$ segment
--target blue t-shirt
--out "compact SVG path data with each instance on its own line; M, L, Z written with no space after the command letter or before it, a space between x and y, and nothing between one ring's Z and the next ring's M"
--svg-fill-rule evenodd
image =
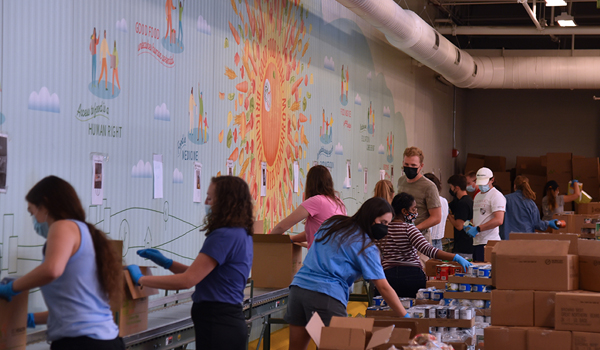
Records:
M359 254L363 246L362 239L354 242L345 241L340 247L337 239L333 237L326 242L317 242L318 238L322 237L328 228L322 227L315 235L315 239L305 258L303 265L295 276L291 284L305 289L323 293L338 300L343 304L347 306L350 285L362 275L364 279L369 280L386 279L383 269L378 248L374 244ZM367 245L371 241L367 238Z
M224 227L216 230L208 235L200 252L205 254L216 260L218 264L203 280L196 285L196 289L192 296L193 302L219 302L233 304L242 304L244 297L244 291L251 269L253 257L253 243L252 238L247 232L246 228L236 227Z

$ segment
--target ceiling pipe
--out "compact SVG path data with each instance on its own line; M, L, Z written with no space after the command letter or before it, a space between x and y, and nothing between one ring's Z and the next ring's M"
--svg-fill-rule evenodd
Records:
M483 56L475 57L458 48L437 32L414 12L403 9L391 0L336 0L382 32L390 44L396 47L441 75L457 87L464 88L530 89L600 89L600 57L487 57Z
M544 27L543 31L540 31L532 27L506 27L484 26L456 26L454 27L440 27L436 28L437 32L443 35L469 35L474 36L478 35L493 36L514 36L557 35L562 35L566 36L575 35L593 35L600 36L600 26L593 26L564 27L554 26Z
M534 23L536 27L539 31L542 31L543 29L536 17L535 12L536 5L535 4L535 0L534 0L533 5L533 10L529 7L528 2L527 0L517 0L517 2L522 4L526 11L529 16Z

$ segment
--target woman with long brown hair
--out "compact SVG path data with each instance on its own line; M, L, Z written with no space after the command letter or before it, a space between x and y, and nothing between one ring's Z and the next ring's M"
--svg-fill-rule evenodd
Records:
M211 179L206 198L207 212L202 230L206 232L206 239L197 257L190 266L179 263L165 257L155 249L138 250L138 255L149 259L175 274L166 276L142 276L138 265L129 265L128 269L134 282L143 286L172 290L188 289L195 286L195 291L192 296L193 304L191 313L195 331L197 347L203 349L241 350L246 348L247 329L242 307L245 285L251 269L253 254L252 228L254 223L252 198L247 184L242 178L231 176L222 176Z
M292 350L306 350L310 339L305 327L314 312L318 313L325 325L329 325L332 316L346 317L350 285L361 276L366 280L372 281L390 307L394 310L399 317L409 317L396 294L387 281L381 264L380 255L375 243L387 235L388 223L392 220L394 211L389 203L382 198L376 197L367 200L352 217L337 215L325 221L316 234L312 248L308 250L303 264L291 283L285 320L290 324L289 345Z
M394 188L392 182L384 179L385 180L379 180L376 184L374 190L374 197L380 197L386 199L390 205L394 196Z
M317 165L310 168L307 177L305 187L305 200L291 214L276 225L269 234L282 234L295 225L305 219L305 231L291 237L292 242L306 242L309 249L314 241L314 235L324 221L335 215L346 215L346 209L344 204L338 197L333 185L333 181L330 173L328 169L321 165Z
M24 276L11 282L0 289L0 296L9 299L20 292L40 287L49 312L30 314L28 323L48 323L47 339L52 342L51 349L126 349L123 341L118 335L118 328L114 322L110 304L120 302L123 290L122 266L121 258L105 235L93 225L85 222L85 212L73 187L65 181L55 176L48 176L36 184L26 196L28 210L31 215L36 233L47 240L43 250L44 260L40 265Z
M562 214L564 211L564 205L579 198L581 194L581 190L577 180L572 180L572 184L577 184L577 186L573 186L574 193L567 195L559 195L559 185L554 179L546 183L543 191L542 208L543 220L551 220L554 214Z
M503 224L500 228L501 238L508 239L511 232L526 233L532 233L536 230L542 231L546 231L549 227L553 229L558 229L557 220L541 220L539 210L535 203L536 195L531 188L529 184L529 180L526 176L520 175L515 178L514 185L514 192L505 196L506 200L506 211Z

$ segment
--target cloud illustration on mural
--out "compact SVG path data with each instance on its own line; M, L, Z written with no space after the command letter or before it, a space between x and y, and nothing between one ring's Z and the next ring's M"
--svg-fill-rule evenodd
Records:
M384 154L385 153L385 149L383 145L381 143L378 149L378 153L380 154Z
M197 24L197 31L203 33L207 35L211 35L211 29L210 24L209 26L207 22L201 15L198 17Z
M358 164L358 171L361 172L363 171L363 168L360 162Z
M160 104L162 105L157 105L155 108L154 115L154 119L158 120L169 121L170 121L170 113L168 109L167 108L165 103Z
M334 61L332 57L330 58L329 58L326 56L325 55L324 62L324 68L328 69L332 71L335 71L334 65Z
M369 73L367 75L367 79L370 80L372 79L372 74L370 70Z
M143 160L139 160L137 164L132 167L131 176L134 178L152 178L152 168L150 163L148 162L144 163L144 161Z
M384 116L389 118L391 117L390 108L386 106L384 106L383 110L383 114Z
M357 105L361 105L362 104L362 100L359 94L357 93L355 97L354 103Z
M343 155L343 147L339 142L335 147L335 154L339 155Z
M127 22L123 17L122 19L116 22L116 29L119 31L126 33L128 32Z
M49 90L45 86L40 89L39 93L35 91L31 92L28 102L28 109L34 110L45 111L55 113L60 113L60 103L58 95L56 93L50 94Z
M173 174L173 183L175 183L179 184L183 183L183 176L182 172L175 168Z

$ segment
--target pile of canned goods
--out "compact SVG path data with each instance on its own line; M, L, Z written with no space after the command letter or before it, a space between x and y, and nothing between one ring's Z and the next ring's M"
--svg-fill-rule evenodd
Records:
M487 278L491 278L492 274L491 273L492 269L491 265L476 265L478 266L473 266L469 267L465 273L457 272L456 271L455 276L460 277L468 277Z
M491 300L478 300L456 299L443 299L440 303L440 305L447 306L452 306L469 307L479 309L489 309L491 306Z
M474 284L467 284L449 283L449 281L446 285L448 291L472 292L481 292L486 293L491 292L491 287L486 285Z
M475 318L475 312L474 308L468 307L451 306L437 305L417 305L407 310L411 318L444 319L464 319L469 320Z
M418 290L416 299L423 300L430 300L439 301L443 299L444 299L444 290L439 290L433 287L429 287L431 288L426 288L420 289Z
M373 297L373 306L368 307L368 310L390 310L389 306L387 304L383 298L382 296L375 296L377 297ZM400 298L400 300L404 308L407 309L413 307L414 303L414 299L410 298Z

